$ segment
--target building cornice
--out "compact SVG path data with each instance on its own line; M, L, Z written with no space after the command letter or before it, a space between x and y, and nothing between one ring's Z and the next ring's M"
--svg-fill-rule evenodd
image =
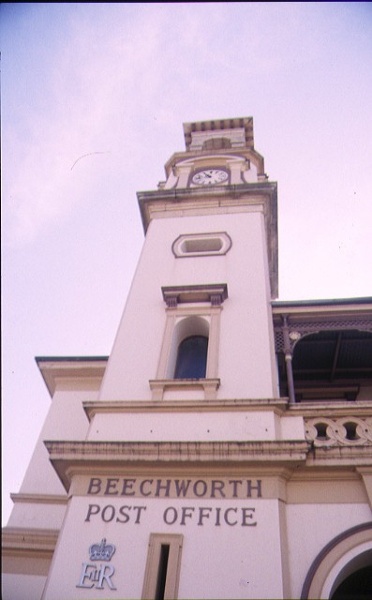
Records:
M372 298L366 297L364 298L356 298L328 300L291 301L285 302L272 301L272 308L273 318L277 320L283 316L287 316L291 322L298 322L323 321L339 319L347 320L348 319L354 319L358 321L368 320L372 327Z
M275 217L276 215L277 189L276 182L266 182L237 184L220 187L216 186L212 186L208 188L177 188L165 190L141 191L137 192L137 198L139 203L143 225L146 232L151 219L157 212L163 208L168 211L179 211L180 203L182 206L182 210L191 210L201 206L220 207L255 205L262 204L265 198L275 206Z
M371 465L372 455L372 444L366 445L342 445L322 447L313 446L308 456L307 463L307 467L321 467L325 466L341 468L345 466L349 467L353 464L355 468Z
M192 133L199 132L212 132L217 131L222 137L224 130L244 129L244 140L246 148L254 148L253 121L253 117L240 117L238 118L218 119L184 123L183 127L186 149L189 150L192 142Z
M82 442L60 441L44 441L45 445L49 453L51 462L67 492L74 474L81 474L91 470L114 468L119 469L125 469L131 465L187 465L191 467L200 464L205 468L209 465L239 466L276 465L295 468L304 463L310 448L310 444L303 440L287 441L221 442Z
M51 396L53 396L58 383L79 380L98 389L101 382L107 365L108 357L103 356L97 357L36 357L35 359L45 383Z
M358 297L354 298L346 298L298 300L273 300L272 303L273 310L280 313L289 309L297 310L298 311L324 308L327 310L345 310L345 308L353 308L356 304L355 310L360 311L361 309L361 305L365 305L366 310L372 310L372 297Z
M288 414L296 414L301 416L310 418L317 417L326 417L335 418L353 415L357 417L372 417L372 401L368 400L360 400L350 401L346 400L342 401L328 400L330 401L303 401L294 404L288 405Z

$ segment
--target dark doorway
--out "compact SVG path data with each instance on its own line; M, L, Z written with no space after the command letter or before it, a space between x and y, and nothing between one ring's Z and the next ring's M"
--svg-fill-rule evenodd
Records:
M372 566L367 566L356 571L349 576L340 584L332 595L330 600L370 600L372 597Z

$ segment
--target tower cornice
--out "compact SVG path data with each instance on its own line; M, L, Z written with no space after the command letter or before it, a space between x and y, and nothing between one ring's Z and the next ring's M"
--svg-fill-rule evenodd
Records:
M216 132L220 135L227 131L242 130L244 145L249 148L249 147L253 148L254 143L253 132L253 117L238 117L240 118L219 119L188 123L184 123L183 127L185 140L185 145L187 150L190 150L192 143L193 134L211 133Z

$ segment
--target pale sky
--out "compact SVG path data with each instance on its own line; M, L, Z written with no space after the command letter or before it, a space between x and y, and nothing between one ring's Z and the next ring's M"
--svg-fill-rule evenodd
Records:
M109 355L144 237L135 191L155 189L164 176L164 165L173 152L184 149L182 123L191 121L253 116L255 149L264 156L266 172L278 185L279 229L279 295L280 300L372 296L371 236L372 210L372 3L336 3L210 3L108 4L4 4L0 5L2 69L2 206L3 480L3 524L8 519L12 505L8 494L18 491L51 401L33 357Z

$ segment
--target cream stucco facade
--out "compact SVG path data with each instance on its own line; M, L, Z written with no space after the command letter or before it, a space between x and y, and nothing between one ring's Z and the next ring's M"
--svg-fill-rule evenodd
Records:
M166 179L154 191L137 193L146 236L144 245L110 357L47 357L36 359L53 401L19 493L13 495L14 508L3 534L3 596L5 600L43 600L115 598L335 598L348 585L362 597L363 586L372 581L372 299L307 302L281 302L276 299L278 291L277 188L265 175L263 158L254 148L251 117L184 124L185 151L174 153L165 166Z

